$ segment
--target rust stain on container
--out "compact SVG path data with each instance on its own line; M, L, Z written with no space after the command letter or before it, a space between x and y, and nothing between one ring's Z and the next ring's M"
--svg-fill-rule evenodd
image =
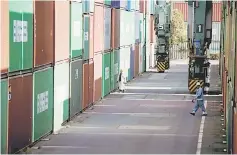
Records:
M2 1L0 2L1 18L1 26L0 24L1 30L1 35L0 39L1 45L1 74L7 73L8 72L9 62L9 6L8 1Z
M35 1L34 4L34 67L43 66L41 65L49 64L53 62L54 52L54 2L52 1Z
M135 73L135 77L138 76L139 72L139 47L140 45L139 44L135 44L135 67L134 71Z
M89 47L89 57L90 59L94 57L94 15L92 14L90 14L90 24L89 22L90 27L89 36L90 36Z
M88 98L89 104L90 104L94 102L94 63L92 59L89 63L89 93Z
M111 18L112 18L111 21L112 25L111 26L111 44L112 48L118 48L120 45L120 10L118 9L112 8L111 13L112 13Z
M100 100L102 95L101 90L102 92L101 88L102 90L102 54L98 54L94 56L94 101L96 101Z
M64 60L69 59L69 54L70 44L69 46L70 40L70 2L68 1L55 1L55 56L54 61L57 62Z
M31 143L32 131L32 103L33 81L32 74L27 74L29 75L20 76L12 78L11 77L9 81L11 92L11 97L9 101L9 118L8 139L9 153L14 153L19 150L28 145Z
M98 52L102 52L104 48L104 10L103 5L97 4L95 4L94 13L94 33L95 31L94 36L94 53Z
M88 61L86 62L84 62L83 67L83 104L82 106L84 110L86 107L88 107L89 103L89 95L88 97L89 93L89 65Z

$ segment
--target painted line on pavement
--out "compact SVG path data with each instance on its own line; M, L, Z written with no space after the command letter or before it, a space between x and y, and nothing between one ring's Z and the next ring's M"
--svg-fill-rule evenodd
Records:
M205 118L207 116L202 116L200 127L199 132L198 141L196 154L201 154L202 144L203 132L204 128ZM205 108L207 107L207 103L206 99L204 104Z

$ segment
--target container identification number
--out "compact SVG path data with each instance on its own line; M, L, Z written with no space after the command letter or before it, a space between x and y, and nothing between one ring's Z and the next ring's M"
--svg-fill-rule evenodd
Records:
M26 21L17 20L13 20L13 42L27 42L28 40L28 22Z

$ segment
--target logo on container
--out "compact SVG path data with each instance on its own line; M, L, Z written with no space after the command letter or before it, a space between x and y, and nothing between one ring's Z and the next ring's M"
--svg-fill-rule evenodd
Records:
M46 91L37 95L37 114L41 113L47 110L48 108L48 91Z

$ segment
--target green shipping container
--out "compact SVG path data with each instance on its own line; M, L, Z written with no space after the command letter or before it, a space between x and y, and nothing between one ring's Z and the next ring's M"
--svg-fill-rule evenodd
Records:
M32 140L33 142L39 139L43 136L52 131L53 125L53 67L52 69L51 67L46 69L34 72L33 79L33 84L34 82L33 89L33 117L33 128L32 126L33 131L32 136Z
M1 154L7 154L7 134L8 126L7 128L8 122L7 124L8 118L8 80L6 79L2 80L1 81Z
M78 57L82 57L82 45L83 39L82 41L83 33L83 29L82 31L83 26L82 21L82 3L76 2L71 2L70 7L71 12L70 17L71 22L70 31L70 58Z
M141 71L145 72L146 70L146 45L145 43L142 47L143 57L143 61L142 59L143 63L142 61L143 65L143 70Z
M65 62L65 63L57 65L55 65L54 72L54 131L56 131L60 129L63 122L67 121L69 118L69 62Z
M83 42L83 50L84 48L83 52L84 50L83 54L83 58L84 60L88 60L89 58L89 34L90 24L89 26L90 16L88 15L84 15L83 18L83 35L84 33Z
M104 4L108 6L111 6L111 0L104 0Z
M15 71L31 69L33 66L33 1L31 0L27 0L29 1L9 1L9 19L10 17L9 24L10 28L9 35L10 35L9 39L9 46L10 50L9 57L9 72L15 72Z
M120 51L119 49L115 49L111 54L111 77L110 75L111 79L111 91L112 91L118 88L118 82L117 84L118 77L120 70Z
M111 55L110 57L111 53L109 51L108 53L104 53L103 55L102 62L103 60L102 64L103 63L102 69L103 67L102 74L102 97L103 97L109 94L110 92L110 81L111 77L110 76L111 60Z

